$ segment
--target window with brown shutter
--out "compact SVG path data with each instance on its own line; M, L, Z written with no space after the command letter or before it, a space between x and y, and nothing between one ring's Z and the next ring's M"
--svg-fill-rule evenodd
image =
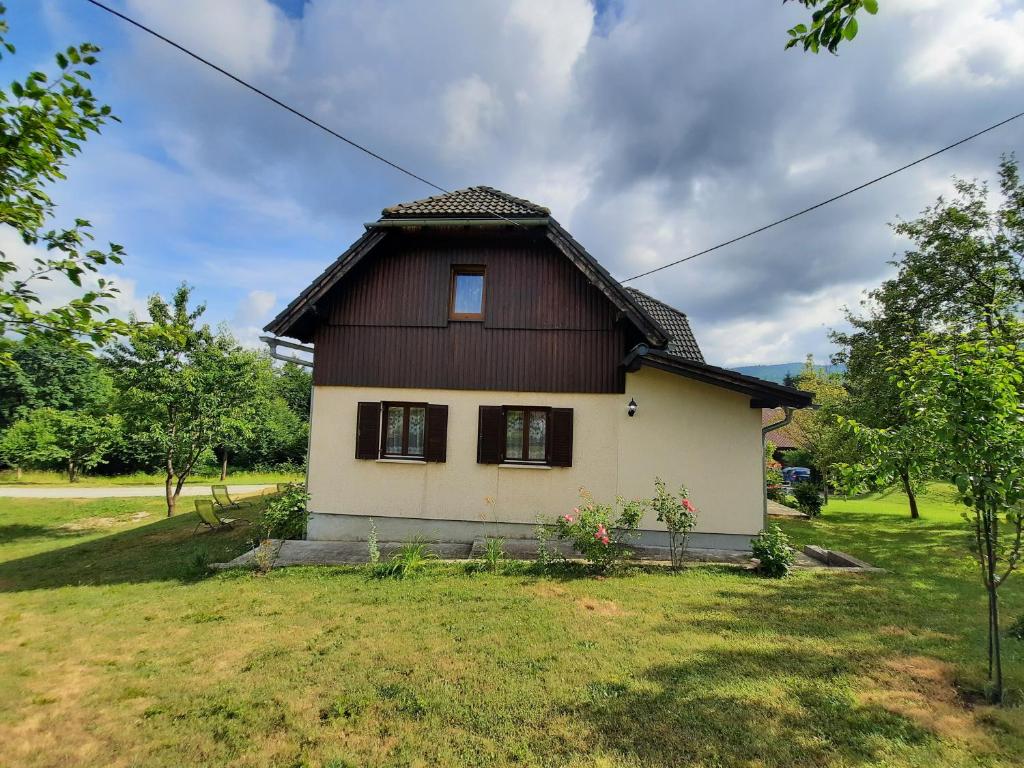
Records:
M549 415L549 465L560 467L571 467L573 450L573 408L552 408Z
M446 454L448 405L427 405L427 427L425 460L431 462L446 462Z
M425 403L361 402L358 406L356 444L356 459L390 458L446 462L447 425L448 407L443 405L433 405Z
M375 459L379 458L380 418L381 402L360 402L357 406L356 448L355 455L357 459Z
M505 463L516 464L532 464L565 467L572 466L573 428L573 409L540 407L536 406L481 406L478 437L478 463L493 464Z

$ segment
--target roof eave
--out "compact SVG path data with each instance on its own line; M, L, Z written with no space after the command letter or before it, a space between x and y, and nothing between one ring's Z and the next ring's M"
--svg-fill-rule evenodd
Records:
M724 388L749 396L752 408L789 407L796 408L805 408L811 405L813 394L726 369L670 355L657 351L652 351L640 358L641 364L688 378Z

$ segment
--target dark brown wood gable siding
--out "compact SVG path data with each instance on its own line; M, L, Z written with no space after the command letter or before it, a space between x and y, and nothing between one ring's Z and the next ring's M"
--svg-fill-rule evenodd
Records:
M316 348L314 380L317 385L381 386L521 391L623 392L625 379L619 365L629 342L615 307L562 255L542 238L528 234L500 235L492 232L489 236L443 236L427 233L393 236L346 277L321 309L322 320L314 336ZM455 265L483 266L486 270L485 321L448 321L451 268Z

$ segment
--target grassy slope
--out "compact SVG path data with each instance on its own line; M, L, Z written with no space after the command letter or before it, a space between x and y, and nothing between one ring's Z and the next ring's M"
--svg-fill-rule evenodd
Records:
M898 497L831 504L823 520L786 526L794 537L849 551L893 571L868 577L805 572L777 583L727 569L702 566L679 576L651 574L557 580L520 573L469 576L452 566L409 582L370 582L359 570L294 569L259 577L244 572L200 579L193 563L200 551L217 560L242 549L252 530L191 536L189 517L161 521L158 501L0 501L0 691L0 765L281 765L505 765L636 766L643 765L886 766L1017 765L1024 750L1024 711L963 706L952 683L974 688L982 678L982 592L962 549L954 510L936 496L925 499L923 521L906 520ZM1010 684L1024 685L1023 645L1007 641ZM1005 593L1008 616L1024 611L1024 577Z
M136 473L128 475L110 476L97 475L81 477L74 485L83 486L99 486L164 485L165 476L158 473ZM69 486L66 475L59 472L26 470L19 481L14 470L0 470L0 486L9 485L25 486L44 485ZM232 485L243 484L269 484L281 482L296 482L304 480L302 473L289 473L233 471L228 474L227 483ZM219 474L199 474L188 477L186 485L197 485L220 483Z

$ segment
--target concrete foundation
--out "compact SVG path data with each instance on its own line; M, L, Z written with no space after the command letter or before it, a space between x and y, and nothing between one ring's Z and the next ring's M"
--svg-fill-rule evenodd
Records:
M509 541L536 541L536 524L413 518L373 517L357 515L314 513L310 517L307 530L307 541L367 541L371 528L371 519L376 530L378 541L403 542L418 536L429 541L470 545L486 537L502 537ZM750 551L750 536L739 534L705 533L690 533L689 548L694 549L746 553ZM669 548L668 534L664 531L642 530L637 538L629 543L632 547L656 550Z

